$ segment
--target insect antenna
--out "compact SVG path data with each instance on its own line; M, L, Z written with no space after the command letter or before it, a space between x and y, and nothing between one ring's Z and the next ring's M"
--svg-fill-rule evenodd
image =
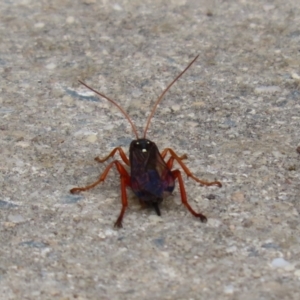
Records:
M135 126L129 116L121 106L113 100L108 97L105 95L97 91L80 80L79 81L80 83L95 93L104 98L116 106L123 114L129 122L131 124L133 131L136 136L137 140L138 139L138 135L137 130Z
M156 101L150 114L147 120L146 126L144 132L144 138L146 138L146 134L150 124L150 122L154 114L159 103L160 103L164 96L167 92L178 79L185 73L196 60L199 56L198 54L189 64L173 81L169 84Z

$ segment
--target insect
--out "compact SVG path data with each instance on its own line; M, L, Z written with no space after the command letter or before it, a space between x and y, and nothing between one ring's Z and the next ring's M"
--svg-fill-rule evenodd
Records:
M158 105L162 100L166 93L171 87L190 67L195 62L199 55L198 55L187 66L165 89L156 101L146 123L143 136L144 137L140 138L136 128L129 116L121 106L113 100L92 88L83 82L79 81L83 85L100 96L104 98L116 106L122 113L129 122L136 137L137 138L130 143L128 159L121 147L117 147L112 150L109 155L103 158L96 157L95 160L100 163L103 163L113 156L118 152L122 160L130 169L130 176L122 163L118 160L114 160L107 165L104 171L96 182L86 186L73 188L69 191L73 194L91 189L105 180L111 168L115 166L120 175L122 208L118 217L115 223L115 227L122 227L122 222L125 211L128 205L126 190L127 186L131 188L143 206L152 206L159 217L161 215L159 206L163 200L164 197L172 193L175 187L175 181L178 180L182 203L184 204L191 214L198 218L203 222L207 221L206 216L201 213L195 212L188 202L181 171L178 169L172 170L174 161L176 161L186 174L200 184L207 186L215 185L221 188L222 184L218 181L209 182L201 180L194 176L182 160L187 159L187 155L178 156L172 148L166 148L160 153L155 143L146 138L148 128ZM167 154L169 154L169 159L165 161Z

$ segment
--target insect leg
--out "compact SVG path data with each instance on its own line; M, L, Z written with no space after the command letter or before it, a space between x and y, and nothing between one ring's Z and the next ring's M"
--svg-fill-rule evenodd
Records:
M121 147L117 147L113 149L110 154L106 156L106 157L102 159L98 157L95 158L96 161L100 163L102 163L109 159L110 157L114 157L115 154L118 150L119 152L119 154L122 160L123 160L125 164L129 166L130 165L129 160L124 152Z
M107 176L109 171L113 165L114 164L120 163L118 161L114 161L110 163L106 168L97 181L87 186L83 187L72 188L70 191L70 193L74 194L79 192L88 190L93 188L105 180Z
M161 154L162 158L164 159L170 149L171 148L167 148L163 150ZM186 159L188 158L186 154L181 155L183 156L177 157L181 160Z
M169 170L171 170L173 166L174 161L174 157L170 157L168 161L166 163Z
M173 170L172 173L174 177L174 179L178 179L181 196L181 200L182 202L187 208L190 212L190 213L196 217L201 218L199 219L203 222L206 222L207 220L206 216L200 213L196 213L192 208L188 202L183 180L181 174L182 173L178 170Z
M96 186L105 180L111 167L115 164L120 175L121 185L121 192L122 208L118 218L114 225L116 227L122 227L122 220L126 209L128 205L126 191L126 186L130 186L130 177L128 173L121 163L119 161L115 160L108 165L102 174L97 181L87 186L79 188L74 188L69 191L73 194L74 194L79 192L88 190Z
M172 169L174 161L175 158L171 156L167 162L166 162L168 169ZM185 154L179 157L180 160L187 159L187 155ZM166 154L165 155L166 157Z
M165 152L169 151L170 155L177 161L187 175L187 176L192 178L196 181L203 185L209 186L213 185L217 185L218 187L222 187L222 184L218 181L209 182L205 181L202 180L197 178L197 177L193 175L186 165L182 162L182 158L184 155L180 157L170 148L166 148L163 152Z
M130 177L129 175L123 166L118 162L116 162L116 164L118 171L120 175L121 185L121 193L122 207L119 216L114 225L114 227L122 228L122 220L126 209L128 205L126 190L126 186L130 186Z

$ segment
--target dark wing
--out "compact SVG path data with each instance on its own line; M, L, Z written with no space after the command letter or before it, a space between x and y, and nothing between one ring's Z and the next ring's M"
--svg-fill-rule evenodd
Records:
M152 147L146 152L136 151L131 152L131 186L133 191L139 199L148 202L155 202L159 200L161 201L165 192L169 193L173 191L174 187L174 180L171 172L168 168L165 162L161 156L156 145L153 143Z

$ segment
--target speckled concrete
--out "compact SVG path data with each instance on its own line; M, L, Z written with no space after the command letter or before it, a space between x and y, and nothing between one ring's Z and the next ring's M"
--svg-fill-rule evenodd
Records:
M0 6L0 152L0 212L1 216L0 299L244 299L300 299L300 201L300 154L295 151L300 144L300 2L295 0L250 1L193 1L183 0L161 1L98 1L94 0L70 1L24 1L1 1ZM195 210L203 212L209 219L205 225L195 218L181 205L179 189L161 205L162 217L157 217L151 209L142 209L132 193L128 191L130 205L124 219L124 229L116 230L112 226L120 210L119 176L115 170L111 172L105 183L90 191L77 195L70 195L68 189L95 181L105 166L95 162L93 157L106 155L115 147L121 145L127 153L133 135L130 126L117 109L104 100L97 97L78 83L79 78L119 102L128 112L141 132L153 103L164 88L198 53L199 58L189 71L172 88L159 107L152 121L148 135L160 148L171 147L180 155L188 154L187 166L200 178L207 180L221 180L223 188L205 187L185 178L188 199Z

